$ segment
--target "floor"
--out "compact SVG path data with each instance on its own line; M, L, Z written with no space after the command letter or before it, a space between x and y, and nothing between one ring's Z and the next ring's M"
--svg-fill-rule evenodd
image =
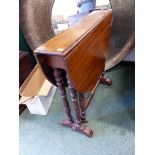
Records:
M121 64L105 74L113 80L113 84L111 87L100 85L98 87L95 95L90 106L87 111L87 117L89 121L88 125L94 132L93 138L89 138L79 133L75 132L68 128L62 127L59 123L65 116L61 102L58 92L56 92L53 102L48 115L45 116L31 115L27 109L22 113L19 119L19 141L20 145L19 149L20 155L134 155L135 139L135 122L134 117L135 101L135 88L134 83L135 70L134 64Z

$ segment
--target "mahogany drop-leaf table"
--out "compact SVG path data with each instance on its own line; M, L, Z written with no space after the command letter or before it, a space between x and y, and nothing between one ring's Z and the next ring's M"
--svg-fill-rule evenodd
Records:
M77 23L53 38L49 40L35 50L34 49L34 54L37 61L44 74L49 81L58 87L59 91L67 118L63 120L61 124L65 126L69 127L76 131L83 133L90 137L93 135L93 131L85 125L88 121L86 119L86 111L94 95L96 89L99 83L109 85L111 85L111 80L105 78L102 73L105 67L105 60L107 55L110 36L112 23L112 10L111 9L107 10L100 10L92 12ZM71 99L74 106L74 110L76 119L73 119L72 113L69 102L67 98L66 87L69 87ZM90 97L85 101L84 97L84 93L88 93L86 92L91 92Z

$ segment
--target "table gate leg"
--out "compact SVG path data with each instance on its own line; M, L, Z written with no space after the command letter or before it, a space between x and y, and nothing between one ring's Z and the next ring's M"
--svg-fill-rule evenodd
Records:
M63 77L61 75L61 70L59 69L55 69L54 72L55 79L58 87L59 92L61 97L65 112L67 115L68 119L63 120L62 123L64 125L66 124L70 126L72 123L73 125L73 119L71 113L70 107L67 97L65 88L63 84L64 80L63 82Z
M73 124L72 128L75 130L85 134L86 135L90 137L93 135L93 131L89 128L84 125L81 120L80 108L79 107L78 101L77 92L72 86L67 76L68 81L67 79L69 90L70 88L70 92L72 103L73 101L74 108L76 119L76 123Z
M88 121L86 119L86 114L85 107L85 103L84 94L80 93L79 94L79 102L81 113L81 119L83 123L88 123Z

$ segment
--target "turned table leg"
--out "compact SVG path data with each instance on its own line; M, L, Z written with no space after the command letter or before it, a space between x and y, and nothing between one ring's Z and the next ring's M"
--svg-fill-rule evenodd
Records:
M72 86L69 80L67 80L69 89L70 89L70 94L72 102L73 102L76 119L76 123L78 127L79 126L82 124L80 110L78 102L77 92L76 91Z
M88 123L87 119L86 121L86 116L85 103L84 94L80 93L79 94L79 102L81 113L81 119L83 123Z
M74 108L76 119L76 123L73 124L72 128L75 130L85 134L86 135L90 137L93 135L93 131L89 128L87 127L82 123L81 116L80 108L78 102L77 92L72 86L67 76L68 81L67 79L69 90L70 88L70 94L72 102L73 102Z
M71 124L73 123L73 119L72 117L70 108L69 103L67 97L65 88L63 84L64 83L63 78L61 74L61 70L59 69L55 69L54 72L55 79L58 87L59 92L61 97L65 112L67 115L68 119L63 120L62 124L64 123Z

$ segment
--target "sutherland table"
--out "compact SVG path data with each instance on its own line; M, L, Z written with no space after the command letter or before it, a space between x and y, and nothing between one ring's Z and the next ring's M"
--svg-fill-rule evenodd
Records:
M84 124L87 123L86 116L86 110L89 105L92 98L99 83L110 85L111 81L103 76L102 73L104 71L105 63L105 59L108 51L108 47L111 29L112 13L111 9L105 10L94 11L77 23L53 38L52 38L36 49L34 52L37 62L42 70L47 79L52 83L58 87L64 108L67 115L67 119L64 119L61 124L65 126L70 127L75 130L85 134L90 137L93 135L93 131ZM70 90L70 94L74 107L76 121L73 119L70 108L65 89L68 86ZM90 96L86 102L83 94L87 92L93 92Z

